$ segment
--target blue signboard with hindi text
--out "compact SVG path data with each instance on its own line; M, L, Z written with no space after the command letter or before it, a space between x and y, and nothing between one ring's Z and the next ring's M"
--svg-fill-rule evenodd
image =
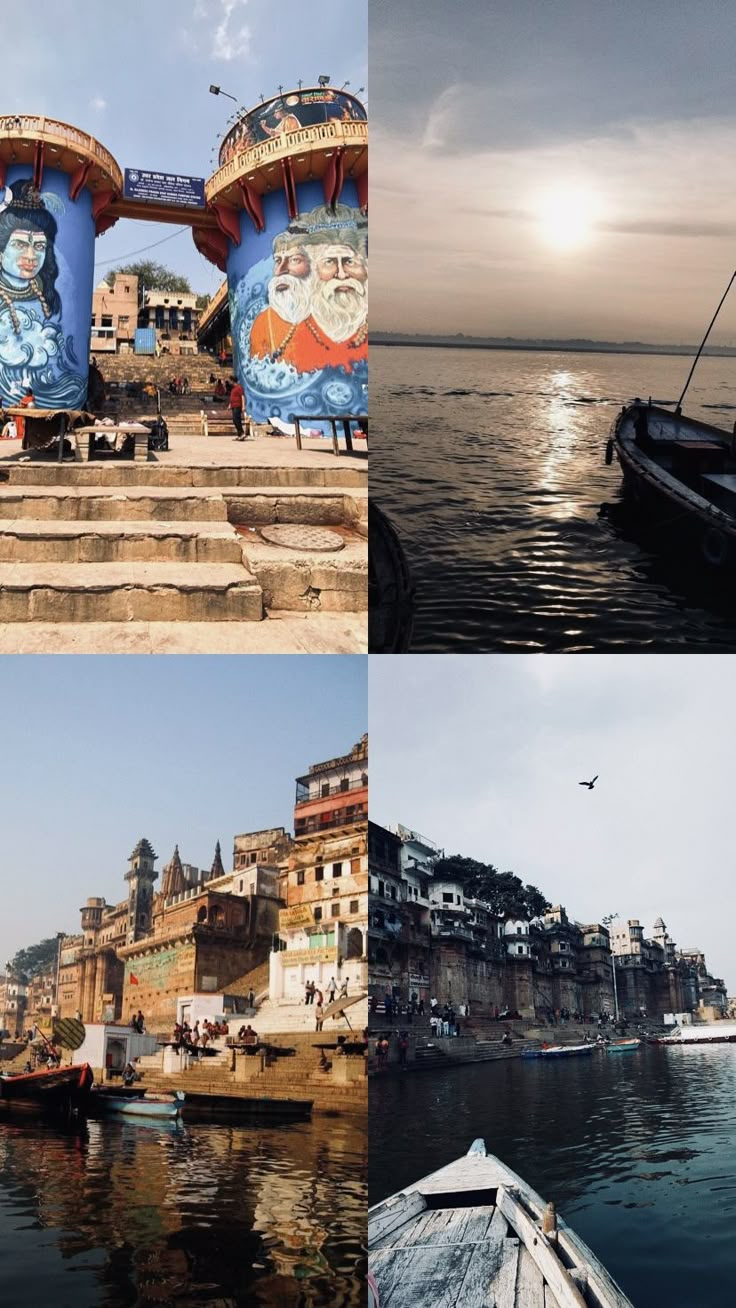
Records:
M129 199L196 208L205 208L204 179L200 178L139 169L125 169L124 186L124 198Z

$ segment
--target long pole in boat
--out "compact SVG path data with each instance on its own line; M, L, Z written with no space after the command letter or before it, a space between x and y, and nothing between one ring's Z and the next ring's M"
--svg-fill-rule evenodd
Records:
M694 360L686 381L685 386L681 394L676 407L676 413L680 415L683 400L687 391L695 369L716 319L725 300L736 277L736 271L734 271L712 318Z

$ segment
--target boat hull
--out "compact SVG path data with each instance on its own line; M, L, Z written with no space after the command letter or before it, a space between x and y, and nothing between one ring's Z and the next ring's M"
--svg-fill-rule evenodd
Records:
M141 1117L173 1119L180 1115L183 1107L183 1095L181 1100L154 1101L143 1098L130 1098L107 1096L99 1100L99 1106L104 1113L119 1114Z
M592 1054L595 1045L589 1044L590 1045L572 1046L559 1046L530 1051L526 1051L522 1054L522 1058L533 1058L537 1059L554 1058L577 1056L584 1056Z
M0 1076L0 1101L8 1107L19 1106L47 1109L74 1109L82 1106L87 1102L93 1081L92 1068L87 1064L10 1076Z
M614 423L609 444L616 454L622 471L625 489L651 523L667 524L667 550L674 535L687 546L689 553L714 568L736 568L736 496L730 510L711 501L701 491L704 484L696 475L686 481L661 465L662 451L685 444L696 452L699 445L704 450L722 449L723 460L731 458L731 433L693 419L686 419L658 406L630 405L623 409ZM637 438L634 427L637 413L646 412L651 441L642 444ZM664 534L660 531L657 537L665 545Z
M482 1141L476 1141L467 1155L369 1209L369 1268L374 1298L384 1308L413 1308L417 1305L453 1304L460 1308L471 1308L480 1303L493 1303L498 1308L529 1308L529 1304L555 1303L560 1308L633 1308L630 1302L581 1238L515 1173L486 1151Z

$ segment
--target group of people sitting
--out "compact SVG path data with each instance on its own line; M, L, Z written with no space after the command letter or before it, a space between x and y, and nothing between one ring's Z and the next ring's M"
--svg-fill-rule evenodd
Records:
M170 379L168 386L169 392L174 395L183 396L190 394L190 386L189 379L184 376L178 376Z
M226 1023L215 1022L205 1019L200 1023L197 1019L192 1027L187 1020L175 1024L173 1034L173 1043L176 1048L184 1048L189 1052L198 1052L206 1049L217 1036L227 1036L228 1028Z

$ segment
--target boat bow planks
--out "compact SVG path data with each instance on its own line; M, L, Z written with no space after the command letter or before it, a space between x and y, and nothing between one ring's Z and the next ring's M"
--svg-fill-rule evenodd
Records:
M472 1308L633 1308L629 1301L588 1248L562 1221L550 1223L548 1207L524 1181L493 1156L487 1155L482 1141L476 1141L469 1154L369 1210L369 1257L380 1308L448 1307Z

